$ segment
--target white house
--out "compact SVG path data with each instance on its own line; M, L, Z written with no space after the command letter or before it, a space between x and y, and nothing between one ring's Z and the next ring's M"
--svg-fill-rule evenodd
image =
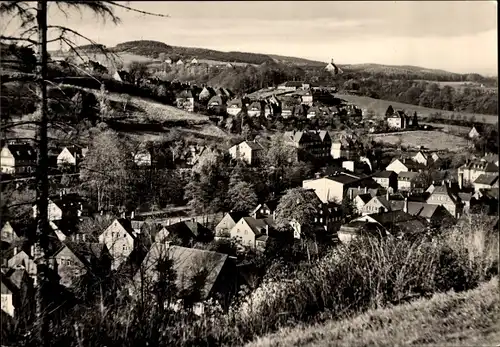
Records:
M235 159L239 159L245 161L247 164L252 165L262 160L263 151L263 147L258 143L254 141L245 141L241 143L231 147L229 151L230 156Z
M401 172L406 172L410 171L413 172L417 172L421 171L425 169L425 166L414 161L410 158L406 158L400 159L396 158L387 166L385 170L388 171L394 171L397 175Z
M0 164L2 173L13 174L21 174L33 172L36 165L36 151L28 144L8 144L3 147L0 153Z
M63 216L63 212L60 206L59 206L50 199L49 198L48 205L48 217L49 221L60 220L61 220ZM37 218L37 207L35 204L32 209L33 209L33 218Z
M14 317L14 312L15 310L13 302L13 293L12 289L7 282L8 281L3 274L1 282L1 307L2 311L3 311L12 317Z
M303 181L303 188L309 189L313 189L318 197L323 203L327 203L333 201L340 202L344 199L344 194L348 186L356 184L360 181L360 177L352 174L342 173L336 176L330 176L321 178L317 178Z
M105 244L113 258L111 269L113 270L118 268L121 264L125 262L134 249L135 238L135 234L129 221L124 219L116 219L99 237L99 243Z
M480 133L479 132L474 125L468 134L468 137L472 139L480 137Z
M198 60L195 58L193 58L190 63L193 64L198 64Z
M57 164L58 166L66 164L76 166L80 160L81 161L84 158L87 152L87 149L83 149L75 146L67 146L69 147L64 147L57 157Z
M150 152L146 149L141 149L133 153L132 152L134 163L138 166L151 166L152 162L152 157Z
M19 240L20 240L20 238L18 234L10 222L7 221L3 226L0 232L1 240L1 241L9 243L13 243Z

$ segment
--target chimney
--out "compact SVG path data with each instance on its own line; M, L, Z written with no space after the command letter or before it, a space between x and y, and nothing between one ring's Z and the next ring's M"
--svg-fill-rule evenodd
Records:
M86 240L86 234L82 234L82 241L85 242Z
M408 213L408 198L406 198L405 197L404 202L403 212Z
M463 188L463 183L464 175L463 173L459 173L459 181L458 179L459 189L462 190Z
M365 185L364 190L365 195L368 191L368 189Z
M331 60L331 64L334 64L334 60L332 58Z
M121 214L121 218L125 218L126 216L125 212L122 212Z
M388 189L386 192L386 200L389 201L390 199L390 194Z
M452 187L452 183L451 180L448 180L448 185L450 189Z
M33 245L31 245L30 249L31 257L34 258L35 246Z
M269 225L266 224L265 229L266 236L267 235L269 235Z
M351 201L353 198L353 189L351 189L353 188L349 189L349 197Z
M59 193L61 200L63 196L63 191L61 188L60 193L60 195Z
M134 219L135 215L135 213L133 210L131 213L131 217L129 218Z
M102 217L103 214L103 210L101 209L100 214Z
M16 247L14 247L13 251L13 255L16 255L18 252L18 248Z

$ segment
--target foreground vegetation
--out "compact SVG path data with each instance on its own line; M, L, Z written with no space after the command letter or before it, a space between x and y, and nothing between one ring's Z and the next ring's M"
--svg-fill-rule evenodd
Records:
M106 279L104 285L90 286L73 300L77 303L65 312L56 310L59 319L53 318L51 346L149 345L162 346L196 346L201 344L209 346L230 346L239 345L286 327L344 319L367 312L452 290L459 292L473 289L497 275L498 233L488 229L478 220L472 220L460 230L448 230L436 235L406 235L405 239L359 239L347 245L339 245L328 251L325 256L309 261L297 256L284 244L276 245L263 254L261 259L267 271L258 288L243 290L227 312L223 312L217 305L208 303L204 316L196 316L188 306L178 312L160 304L164 298L171 298L176 292L169 276L159 280L162 285L150 287L143 295L129 296L111 283L128 283L126 276L114 280ZM414 343L440 342L435 333L445 334L460 326L467 327L466 321L449 314L453 306L459 304L472 317L482 312L491 318L497 304L484 295L482 301L463 303L469 293L445 300L439 295L428 304L418 302L394 310L394 320L407 312L415 312L400 326L411 334L408 338ZM369 318L374 330L392 317L383 311L373 311L358 319L346 341L370 344L384 338L398 340L402 337L386 327L387 334L371 335L369 330L358 340L351 340L363 326L364 317ZM428 333L427 340L422 340L410 330L417 318L434 325L433 320L443 316L448 312L450 330L441 331L438 324L423 331ZM30 345L30 339L21 325L9 329L4 324L4 341L21 345ZM429 318L423 310L420 315L413 310L437 307ZM338 323L331 336L344 331L345 323ZM480 327L482 323L478 321L472 328ZM28 331L32 323L28 320L26 326Z
M500 319L500 302L498 294L498 277L472 290L459 293L452 292L435 294L431 299L420 299L404 305L369 311L359 316L341 321L333 321L309 327L301 327L289 329L284 329L278 333L258 339L246 347L313 346L340 345L351 346L391 346L412 345L427 346L431 345L444 346L496 346L500 337L500 328L496 325Z

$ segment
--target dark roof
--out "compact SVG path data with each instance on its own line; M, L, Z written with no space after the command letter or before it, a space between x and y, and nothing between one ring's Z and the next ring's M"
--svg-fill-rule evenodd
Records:
M236 98L231 100L228 102L228 107L235 106L236 106L240 108L243 106L243 103L241 99L240 98Z
M64 242L63 246L60 250L67 246L75 255L83 263L87 266L90 266L100 260L107 251L106 245L100 243L78 242Z
M36 159L36 152L32 146L28 144L8 144L7 147L14 157L15 159L20 160L35 161Z
M243 212L231 212L227 213L232 219L236 224L240 219L244 217L248 217L248 214Z
M208 105L211 105L212 103L216 103L220 106L224 105L224 103L223 96L219 95L214 95L216 96L211 97L208 102Z
M475 183L479 184L492 185L497 181L499 176L498 175L492 176L494 175L488 175L482 174L478 176L474 182Z
M173 260L173 268L177 274L176 283L179 290L187 289L193 276L197 274L203 269L207 271L207 276L204 282L204 286L201 291L201 299L203 300L214 294L212 290L228 258L228 255L220 253L198 249L188 248L177 246L167 246L163 244L154 243L144 260L142 266L145 276L152 277L156 276L156 265L159 259L168 257ZM143 276L136 275L136 279Z
M409 181L413 180L420 175L416 172L400 172L398 175L398 180L401 181Z
M259 143L252 141L245 141L242 143L246 143L252 150L263 150L263 148Z
M372 198L372 196L368 193L364 193L362 194L358 194L357 197L359 197L365 204L371 200Z
M460 168L464 168L483 171L488 172L498 172L499 170L498 166L491 162L478 160L475 160L468 163L469 164L465 164Z
M211 231L199 223L194 221L182 221L165 227L168 231L169 235L172 234L180 238L182 242L182 244L187 245L192 241L207 238Z
M381 178L389 178L394 175L395 175L395 172L393 171L389 171L385 170L373 174L372 176L374 177Z
M176 97L179 98L192 98L194 97L192 91L190 90L185 90L178 93Z

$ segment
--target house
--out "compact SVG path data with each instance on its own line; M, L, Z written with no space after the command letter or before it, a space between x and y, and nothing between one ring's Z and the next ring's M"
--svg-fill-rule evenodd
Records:
M226 254L203 250L176 246L171 246L159 243L154 243L146 255L139 269L134 277L134 289L138 291L155 283L159 278L158 268L156 265L163 260L171 259L173 269L177 275L175 281L175 283L179 293L187 291L191 288L193 281L201 276L203 285L200 291L199 302L195 304L194 311L197 315L204 312L204 302L209 299L217 301L224 309L228 308L232 298L238 288L237 281L237 270L233 260Z
M346 243L357 237L364 235L378 236L379 237L394 236L399 238L414 234L420 234L426 232L428 225L425 219L412 215L401 210L396 211L390 211L370 214L356 218L347 224L342 226L338 232L338 237L340 241Z
M227 109L227 113L232 116L236 116L237 115L242 111L243 107L243 102L241 99L237 98L228 102Z
M499 186L499 177L500 176L496 175L497 176L491 175L482 174L476 178L473 183L474 189L475 191L479 191L481 189L485 189L498 188Z
M463 174L464 182L469 183L473 183L479 176L483 175L490 176L494 176L498 175L499 170L498 166L493 163L487 161L475 160L467 161L465 164L458 168L458 175Z
M0 285L1 287L1 310L9 315L9 316L14 317L15 315L14 297L16 294L15 288L13 286L2 272Z
M338 139L333 141L332 142L330 153L332 158L335 159L344 158L348 160L355 160L356 158L355 152L353 149L353 143L350 137L346 136L342 136Z
M84 211L83 200L78 194L72 194L62 194L50 198L48 204L48 217L50 221L56 221L64 219L69 219L81 217ZM33 218L36 218L38 213L37 209L37 205L34 205L32 209L33 209Z
M113 75L113 79L119 82L131 82L132 80L130 75L128 72L121 70L117 71L115 71Z
M134 249L135 245L136 237L137 236L133 229L129 220L125 219L115 219L110 226L99 235L99 243L104 244L107 248L113 260L111 265L111 269L114 270L118 268L121 264L125 262Z
M8 221L6 221L4 225L2 227L0 231L0 238L2 242L7 242L5 243L13 244L21 240L21 235L17 232L20 230L16 230L16 225Z
M312 94L311 90L307 90L302 93L300 93L300 97L301 103L302 104L309 106L312 106L313 104L313 99L314 101L313 92Z
M214 89L210 87L204 86L200 93L198 97L201 103L202 102L207 101L212 97L216 95L216 93Z
M83 148L76 146L68 146L64 147L57 157L57 166L67 165L76 166L82 161L86 154L88 150L87 148Z
M499 166L499 155L494 153L486 153L480 160L495 164L497 166Z
M37 267L32 257L29 256L27 252L21 249L14 247L14 253L12 257L8 259L7 264L8 268L21 268L25 269L30 277L36 279ZM33 251L30 253L34 253Z
M279 197L274 199L267 200L267 201L257 205L252 211L250 214L251 217L258 219L263 218L267 218L271 217L275 220L275 212L277 207L279 203Z
M250 117L260 117L262 114L263 116L263 105L262 103L258 101L254 101L248 106L247 111L247 115Z
M318 197L324 204L332 201L341 202L343 201L347 188L361 185L363 177L348 173L339 173L339 174L330 176L304 180L302 186L307 189L313 189Z
M164 61L164 63L168 64L172 64L172 59L168 57L166 57Z
M193 64L198 64L198 60L195 58L193 58L190 63Z
M476 126L473 126L469 132L468 135L469 138L472 139L479 138L481 135Z
M437 186L428 198L426 202L429 204L441 205L446 208L451 215L455 218L459 218L463 213L464 205L455 189L452 188L451 181L440 186Z
M310 85L301 81L288 81L278 86L277 89L281 91L295 91L301 88L304 89L309 89L310 87Z
M60 249L56 251L52 257L53 267L56 269L59 276L61 285L67 287L71 287L77 284L78 279L89 271L95 274L103 274L107 272L111 269L112 258L105 244L101 243L71 242L65 242Z
M190 90L185 90L177 94L176 98L176 102L177 108L183 109L189 112L194 112L195 108L195 99L192 91Z
M184 64L184 63L180 58L176 63L177 66L183 66Z
M398 176L395 172L391 171L381 171L371 175L372 179L382 187L386 189L391 188L395 191L396 190L398 189Z
M416 172L420 172L424 170L425 170L425 166L414 161L410 158L396 158L391 161L391 162L386 168L387 171L393 171L398 175L402 172L409 172L407 171Z
M132 153L134 164L140 167L148 166L146 167L148 167L152 165L152 157L151 153L148 149L144 148L140 149L139 149L134 153Z
M274 220L271 218L256 219L252 217L242 217L230 231L230 237L239 241L241 245L255 249L264 249L269 238L269 229L274 227Z
M215 95L210 98L207 105L207 109L210 110L216 111L218 113L225 113L227 109L225 101L226 97L219 95Z
M441 205L429 204L424 202L416 201L410 201L406 198L403 200L389 200L390 211L402 211L411 215L420 217L426 220L430 224L439 227L445 225L451 225L455 221L454 217L450 214L448 210Z
M425 166L429 166L432 162L432 159L425 153L421 151L416 152L418 153L411 159L415 162L421 164Z
M245 161L248 165L253 165L262 161L264 153L263 148L259 143L255 141L244 141L239 144L233 146L229 149L229 153L232 158L236 160L241 160Z
M13 174L28 174L34 171L36 166L37 154L31 145L25 143L23 144L7 144L3 146L0 155L0 165L2 173Z
M331 62L326 65L325 70L335 75L344 73L343 72L343 71L334 64L334 60L332 58Z
M188 221L181 221L164 227L156 234L155 238L155 242L164 243L176 238L178 239L182 246L188 247L192 245L197 242L208 242L212 240L213 236L210 230L199 223L192 220L191 221L187 220Z
M315 106L311 107L307 110L307 117L308 119L315 118L315 117L323 115L323 114L319 107Z
M241 218L249 216L245 213L239 212L227 212L215 228L215 237L216 239L222 237L230 237L230 231L236 224Z
M417 186L418 185L416 181L419 176L418 172L410 172L401 171L397 177L397 189L400 191L410 191L414 190Z
M364 206L361 211L361 215L366 215L376 213L386 212L391 211L390 199L391 199L389 192L385 193L387 195L375 196L368 201Z
M418 114L414 113L413 117L408 116L404 111L398 110L392 114L388 115L386 119L388 127L394 129L404 129L412 127L417 127L418 125L418 120L417 115Z
M280 114L282 118L286 119L293 116L294 114L295 109L295 105L289 104L282 104Z
M373 197L368 193L364 193L362 194L358 194L354 199L354 205L356 210L356 214L362 214L362 212L365 206Z
M327 159L330 155L331 143L331 139L327 131L289 131L284 133L285 139L287 143L298 149L299 159L305 155L303 154L308 154L312 156L317 159Z

